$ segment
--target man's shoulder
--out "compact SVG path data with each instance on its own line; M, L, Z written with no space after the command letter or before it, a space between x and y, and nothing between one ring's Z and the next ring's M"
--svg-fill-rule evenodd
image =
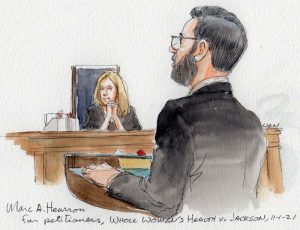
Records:
M198 99L196 98L191 97L193 96L184 96L186 97L182 97L175 99L171 99L166 102L165 107L169 109L176 109L184 106L191 103L196 100Z
M185 109L187 104L185 97L180 98L174 99L169 100L166 102L164 107L161 112L161 114L165 114L164 115L173 117L177 115L179 111L181 111Z
M165 104L164 109L169 110L176 110L177 108L182 106L181 98L177 99L172 99L168 100Z
M164 109L168 110L173 111L190 108L196 106L194 105L198 105L209 102L210 101L209 98L213 95L203 94L194 94L192 95L188 95L180 98L168 100L165 105Z
M253 120L260 121L256 115L256 114L246 108L231 94L225 92L217 93L211 93L195 94L167 101L162 112L165 116L173 117L179 114L185 116L199 114L206 114L206 119L210 119L210 115L220 117L223 113L225 117L230 113L239 115L241 119Z
M160 113L158 118L159 122L157 123L161 124L162 122L159 121L163 121L163 123L168 123L169 127L172 124L177 122L179 117L184 117L188 114L195 114L201 110L204 106L199 106L197 100L197 99L192 98L189 96L185 96L187 97L183 97L175 99L168 100Z

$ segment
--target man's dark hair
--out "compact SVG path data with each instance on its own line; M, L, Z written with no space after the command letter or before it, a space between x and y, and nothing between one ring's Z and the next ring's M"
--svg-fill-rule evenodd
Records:
M244 52L247 46L247 38L245 29L238 18L232 13L220 7L216 6L205 6L203 7L196 7L192 9L191 14L192 18L196 18L198 22L194 32L195 36L198 40L203 39L207 41L210 49L212 53L212 64L214 68L220 71L230 72L234 67Z

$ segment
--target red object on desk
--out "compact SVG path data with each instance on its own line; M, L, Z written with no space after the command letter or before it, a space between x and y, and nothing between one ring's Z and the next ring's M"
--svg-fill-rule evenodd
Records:
M137 155L139 156L143 156L147 154L141 149L137 151Z

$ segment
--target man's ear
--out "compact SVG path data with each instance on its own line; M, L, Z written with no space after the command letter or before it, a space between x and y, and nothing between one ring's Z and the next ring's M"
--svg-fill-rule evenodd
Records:
M204 40L200 40L197 46L197 48L195 52L194 53L194 60L197 62L203 59L207 54L209 50L209 48L208 43Z

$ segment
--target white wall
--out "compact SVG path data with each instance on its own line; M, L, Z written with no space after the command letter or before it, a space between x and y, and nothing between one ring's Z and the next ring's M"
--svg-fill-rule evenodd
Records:
M0 5L0 109L1 113L0 126L0 133L3 137L7 132L37 130L41 130L43 126L43 113L55 112L61 109L69 113L71 106L71 65L120 64L121 74L127 83L132 104L136 109L141 122L144 128L155 128L157 115L167 100L185 95L188 91L170 80L171 62L171 54L167 52L170 44L170 35L175 35L180 32L184 23L189 17L190 10L195 6L208 4L221 6L235 13L242 21L248 32L249 46L243 58L230 77L236 97L247 107L259 115L262 122L279 123L283 130L281 137L283 170L287 192L279 197L274 196L262 205L262 210L272 209L291 210L294 214L299 205L299 158L298 154L299 144L300 112L299 74L300 42L299 15L300 4L298 0L282 1L272 0L234 1L230 0L176 1L140 1L136 0L110 1L66 1L56 0L36 1L32 0L22 1L1 0ZM15 145L1 137L0 158L3 171L0 181L3 186L0 191L0 225L9 226L13 229L18 225L24 228L18 215L8 215L5 211L6 202L20 201L30 203L41 202L53 200L63 205L87 207L94 213L106 214L111 212L96 209L84 204L70 196L65 185L46 187L33 185L33 160ZM26 227L40 229L40 226ZM9 222L4 224L3 217Z

